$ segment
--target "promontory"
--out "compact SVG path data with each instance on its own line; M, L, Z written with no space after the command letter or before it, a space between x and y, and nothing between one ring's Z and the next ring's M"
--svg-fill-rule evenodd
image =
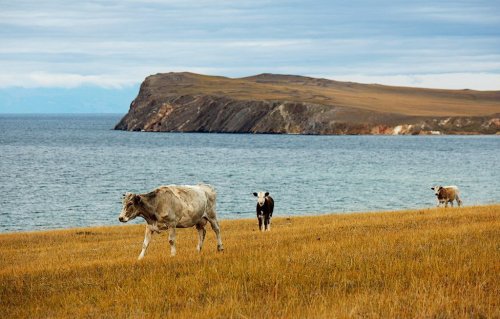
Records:
M375 84L364 84L290 75L264 74L241 78L231 78L182 72L157 74L147 77L142 84L138 95L131 104L129 111L114 128L118 130L164 132L270 133L287 134L498 134L500 130L500 91L449 90L386 86Z

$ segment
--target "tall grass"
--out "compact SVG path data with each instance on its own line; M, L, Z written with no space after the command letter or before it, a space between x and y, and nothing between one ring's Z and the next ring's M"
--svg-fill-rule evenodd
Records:
M155 235L143 262L136 260L142 244L144 226L105 227L0 235L0 312L2 318L52 318L91 317L114 318L217 318L269 318L398 317L461 318L500 317L500 204L495 206L416 210L397 212L281 218L274 218L272 232L260 233L255 220L221 221L225 253L217 253L214 235L209 228L203 252L199 255L195 252L197 236L195 229L178 230L177 257L169 257L167 235Z

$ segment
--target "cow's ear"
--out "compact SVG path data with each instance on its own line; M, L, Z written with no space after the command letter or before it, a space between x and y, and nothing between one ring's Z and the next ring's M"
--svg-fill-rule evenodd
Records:
M266 191L265 196L269 196L269 192L267 192Z
M253 192L253 195L256 197L259 195L255 192Z
M133 199L133 200L135 204L139 204L141 202L141 198L140 195L135 195Z

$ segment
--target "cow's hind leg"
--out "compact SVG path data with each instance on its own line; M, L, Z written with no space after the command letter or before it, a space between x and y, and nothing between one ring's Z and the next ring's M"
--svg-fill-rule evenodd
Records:
M271 228L271 220L270 216L265 216L265 229L266 231L270 231L271 230L270 226Z
M171 256L175 256L176 254L176 231L175 226L169 229L169 241L171 252Z
M210 218L209 221L214 232L216 236L217 242L217 250L219 251L223 251L224 249L222 242L220 232L220 228L217 219L213 218Z
M151 229L147 226L146 226L144 242L143 243L142 250L138 258L138 260L142 260L143 259L150 242L152 234L152 233Z
M203 219L203 221L196 225L196 228L198 232L199 240L197 248L198 252L201 252L204 242L206 234L206 230L205 227L207 220L205 219Z

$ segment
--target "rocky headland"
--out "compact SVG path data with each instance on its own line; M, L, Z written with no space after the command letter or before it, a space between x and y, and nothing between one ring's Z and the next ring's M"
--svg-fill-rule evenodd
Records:
M263 74L255 76L235 79L186 73L166 73L148 76L142 84L138 95L131 104L129 111L116 126L116 130L161 132L201 132L246 133L307 134L385 134L389 135L408 134L498 134L500 130L500 91L446 90L426 89L352 83L290 75Z

